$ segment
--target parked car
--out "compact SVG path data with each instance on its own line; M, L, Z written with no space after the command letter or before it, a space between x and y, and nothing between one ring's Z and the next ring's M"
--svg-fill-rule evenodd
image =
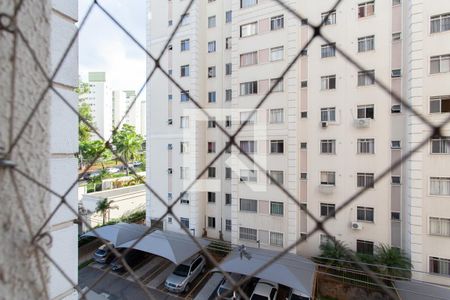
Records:
M111 167L107 169L107 172L111 174L114 174L120 172L120 169L116 167Z
M194 256L180 264L175 269L167 278L165 282L165 287L171 292L175 293L179 293L186 292L190 290L191 284L199 275L205 271L206 267L206 262L204 256L198 255L200 256Z
M239 292L234 293L234 298L233 295L233 285L225 278L223 278L217 290L217 295L219 299L224 299L228 300L234 299L238 300L242 298ZM234 273L230 273L231 278L236 282L237 282L244 278L245 276L240 274ZM244 291L245 288L241 286L241 287Z
M145 252L133 249L128 252L124 258L124 259L131 268L135 267L138 264L144 260L149 254ZM116 272L123 271L124 267L121 260L119 258L115 258L111 263L111 269Z
M132 166L137 167L143 165L143 163L139 161L135 162L134 163L133 161Z
M291 289L288 296L287 300L309 300L312 299L308 296L304 294L297 290Z
M105 245L100 246L93 254L93 258L97 263L104 264L109 262L113 259L114 255L108 246L104 244ZM109 246L112 247L112 245L113 244L109 243Z
M273 282L261 279L260 279L256 285L254 290L250 298L250 300L275 300L277 296L279 287L278 283Z

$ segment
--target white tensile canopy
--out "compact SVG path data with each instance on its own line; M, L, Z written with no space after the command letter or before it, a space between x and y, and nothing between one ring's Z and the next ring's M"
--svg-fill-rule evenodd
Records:
M110 242L116 247L119 245L138 238L145 234L148 229L148 227L139 224L117 223L118 224L109 225L94 229L94 230L84 233L83 236L90 236L100 238Z

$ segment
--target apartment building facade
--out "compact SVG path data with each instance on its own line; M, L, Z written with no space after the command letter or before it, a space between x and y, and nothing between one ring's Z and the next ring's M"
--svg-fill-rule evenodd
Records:
M374 179L432 132L417 117L400 105L389 92L405 98L416 109L436 123L446 118L448 96L449 60L450 46L442 42L450 33L450 2L431 3L424 1L343 1L335 11L330 11L335 1L314 2L303 0L283 1L307 18L301 21L273 1L262 0L216 1L194 3L160 63L182 87L182 91L163 74L156 75L147 88L148 146L148 176L150 184L169 205L223 148L227 140L216 124L233 134L269 89L273 92L251 117L249 123L236 137L236 142L289 193L300 201L298 205L260 170L234 147L227 153L223 153L174 208L174 212L192 233L275 250L287 247L302 237L306 240L291 251L309 257L318 254L320 245L328 240L321 232L305 237L315 226L314 220L306 215L305 207L318 219L329 216L350 197L365 187L369 189L330 220L325 227L335 237L359 253L372 254L381 243L401 248L411 255L417 278L448 284L450 229L449 188L449 139L430 140L427 145L376 183ZM149 13L147 46L151 53L159 53L188 2L171 0L163 4L148 0ZM158 219L167 209L154 195L148 194L147 219ZM322 32L327 40L318 38L308 44L315 31L307 23L318 24L327 16ZM164 216L164 224L168 230L181 230L171 216ZM208 119L186 95L187 91L209 113ZM281 79L277 79L302 48L301 56ZM363 70L348 62L337 48L347 52ZM383 84L387 92L377 86L375 79ZM148 61L149 73L153 64Z
M88 75L89 92L87 98L87 104L91 107L91 111L95 125L99 133L106 139L107 139L111 136L113 123L113 97L112 92L107 81L107 74L104 72L89 72ZM91 138L96 139L100 138L94 133Z

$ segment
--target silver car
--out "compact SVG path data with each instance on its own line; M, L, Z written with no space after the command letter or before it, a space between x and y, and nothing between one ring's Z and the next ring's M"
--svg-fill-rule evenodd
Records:
M234 299L238 300L242 298L241 297L240 293L236 291L235 293L233 290L233 285L225 278L223 278L217 290L217 298L220 299L226 299L226 300L230 299ZM243 275L235 273L229 273L230 277L236 282L238 282L246 276L243 276ZM241 286L242 290L243 289L245 288Z
M170 292L177 293L187 292L191 289L191 284L199 275L205 271L206 266L206 262L203 256L194 256L176 267L174 271L168 276L165 282L165 286Z

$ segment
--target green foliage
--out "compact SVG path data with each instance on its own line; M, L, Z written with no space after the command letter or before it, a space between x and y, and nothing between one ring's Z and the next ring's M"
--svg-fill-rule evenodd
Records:
M127 164L134 160L139 158L141 154L142 150L142 145L144 141L143 137L136 133L134 126L129 125L125 123L119 131L114 133L113 136L112 144L116 147L116 151L118 155L122 157ZM126 169L126 173L128 176L128 169Z
M87 95L90 91L88 83L85 83L80 80L79 86L75 90L79 97L79 112L80 116L86 120L89 124L93 125L93 118L90 106L85 102ZM79 120L79 141L80 143L89 141L91 134L91 128L87 124L83 122L81 118Z
M102 224L104 225L106 222L106 216L112 208L113 209L118 209L118 207L112 205L113 201L106 198L103 199L98 201L97 204L96 209L96 213L98 213L102 214L103 220Z
M352 251L346 244L340 241L336 240L337 241L331 242L332 241L320 245L321 254L318 259L325 264L334 266L343 267L347 266L350 264L339 260L351 260L350 254ZM320 258L325 258L321 260Z
M386 268L380 268L379 271L384 274L391 276L399 276L409 278L411 277L411 273L412 265L408 257L405 252L400 249L396 248L390 247L384 244L380 244L377 248L376 259L377 257L377 263L386 266Z
M127 223L139 223L145 221L145 216L146 214L145 210L141 210L137 211L125 216L120 217L120 221Z
M97 176L92 176L87 183L93 185L93 190L94 192L100 190L102 190L102 182L108 175L107 171L103 169L104 170L101 170Z
M79 146L81 157L83 164L85 163L90 164L96 160L102 164L102 168L105 169L104 162L111 159L112 155L111 151L107 148L105 146L103 142L99 140L91 141L80 142Z

